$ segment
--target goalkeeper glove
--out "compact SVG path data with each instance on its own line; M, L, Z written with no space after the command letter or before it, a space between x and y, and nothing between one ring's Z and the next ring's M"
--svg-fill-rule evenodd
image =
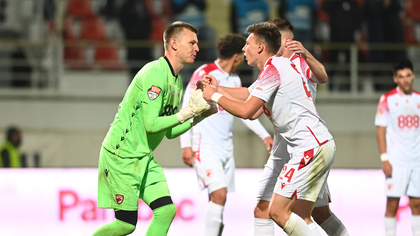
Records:
M192 94L189 100L189 103L187 107L183 108L176 114L179 122L182 123L194 117L199 115L205 111L210 109L210 106L204 98L203 98L201 89L196 89Z
M210 116L218 112L218 109L216 103L212 102L208 102L210 106L210 109L205 111L200 115L195 117L192 119L190 119L191 123L192 126L196 126L195 125L203 120L209 116Z

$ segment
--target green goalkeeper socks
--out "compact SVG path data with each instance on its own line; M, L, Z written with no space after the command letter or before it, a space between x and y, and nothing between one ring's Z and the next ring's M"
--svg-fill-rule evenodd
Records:
M134 225L115 219L115 220L103 226L94 232L92 236L124 236L130 234L134 231L136 227Z
M167 233L176 213L176 208L174 204L170 204L154 209L156 210L153 210L154 215L149 226L147 230L146 235L167 235Z

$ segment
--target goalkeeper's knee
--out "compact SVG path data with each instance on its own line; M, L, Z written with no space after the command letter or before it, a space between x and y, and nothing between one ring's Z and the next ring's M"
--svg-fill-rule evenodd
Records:
M153 215L154 213L153 220L158 224L167 225L169 228L169 226L172 222L176 214L176 207L174 204L170 204L154 209L153 210Z

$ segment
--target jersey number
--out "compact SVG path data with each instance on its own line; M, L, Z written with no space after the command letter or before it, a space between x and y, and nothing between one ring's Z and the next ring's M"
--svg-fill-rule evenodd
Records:
M301 74L297 69L295 64L291 64L292 68L299 74L302 80L303 86L306 94L309 99L311 96L311 94L307 87L307 86L302 76L301 75Z
M287 178L287 182L290 182L292 178L295 171L294 167L289 170L287 170L287 166L284 166L281 173L279 178L282 180L283 178Z
M417 115L411 116L413 115L409 115L405 116L401 115L398 118L398 127L402 129L406 127L408 128L412 128L413 127L418 128L419 126L419 116Z

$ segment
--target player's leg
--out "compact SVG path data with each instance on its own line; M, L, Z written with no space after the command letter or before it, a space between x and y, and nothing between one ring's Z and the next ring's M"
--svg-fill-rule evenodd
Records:
M263 173L261 178L259 182L259 187L257 195L257 204L254 210L254 236L274 236L274 225L273 221L270 217L268 212L270 200L279 175L285 163L283 159L275 157L272 154L267 161L265 165ZM289 159L288 155L289 155L286 151L287 146L283 146L287 160Z
M312 212L312 216L314 220L328 235L333 236L347 236L349 235L346 228L339 218L331 211L329 205L330 201L330 197L328 185L327 183L324 191L317 200L315 207Z
M135 231L137 221L138 197L137 193L138 189L134 187L130 188L129 186L134 186L138 185L139 176L136 174L142 171L139 171L138 159L122 159L102 148L100 152L98 171L98 208L111 208L115 209L115 220L101 227L93 233L94 236L111 235L127 235ZM124 175L120 175L117 173L128 173ZM129 166L133 168L122 168L122 167ZM129 173L136 173L135 176Z
M420 198L416 197L409 197L409 204L412 212L412 216L411 221L413 233L414 236L420 236Z
M335 142L331 140L319 147L300 153L293 153L289 162L284 167L278 179L270 205L269 213L271 218L277 223L284 228L284 231L288 233L295 232L302 230L302 234L309 230L314 235L319 235L319 232L315 224L312 224L311 213L319 194L324 191L327 178L330 168L335 156ZM281 213L275 213L276 209L283 212ZM277 214L280 220L274 219ZM278 206L273 209L274 203ZM305 226L299 224L304 222ZM298 230L294 227L302 228ZM293 211L297 213L292 213L292 206ZM288 221L290 218L291 222ZM308 225L310 225L310 230Z
M164 173L162 167L158 164L153 156L149 160L146 176L147 175L144 185L143 184L144 188L140 192L140 197L150 208L153 212L153 216L145 235L167 235L170 226L176 214L176 208L171 198Z
M209 195L209 203L205 214L206 232L206 236L221 235L224 226L223 223L223 214L225 203L226 203L227 193L234 191L234 176L235 168L233 156L225 157L227 155L220 150L214 148L214 145L207 145L202 143L198 152L199 158L195 162L194 167L196 171L198 180L200 187L204 188L207 187Z
M386 236L395 236L396 232L396 214L398 209L399 203L400 198L396 198L388 197L387 200L386 204L386 208L384 222L385 226Z
M224 187L213 191L209 194L209 203L206 210L206 214L205 218L206 222L206 235L208 236L213 235L218 236L216 235L221 235L224 226L223 223L223 212L226 201L227 193L227 189L228 188ZM210 191L212 184L208 185Z
M396 215L399 205L400 197L406 194L406 190L408 186L410 177L410 172L411 172L410 168L393 163L392 164L392 176L386 178L386 188L385 192L387 197L386 206L384 221L385 231L387 236L394 235L396 234L396 227L397 223L396 219Z
M291 236L312 235L311 231L306 222L300 217L296 214L291 211L293 205L297 202L297 198L287 198L276 193L274 193L272 198L270 202L269 211L269 215L272 220L284 230L287 234Z

